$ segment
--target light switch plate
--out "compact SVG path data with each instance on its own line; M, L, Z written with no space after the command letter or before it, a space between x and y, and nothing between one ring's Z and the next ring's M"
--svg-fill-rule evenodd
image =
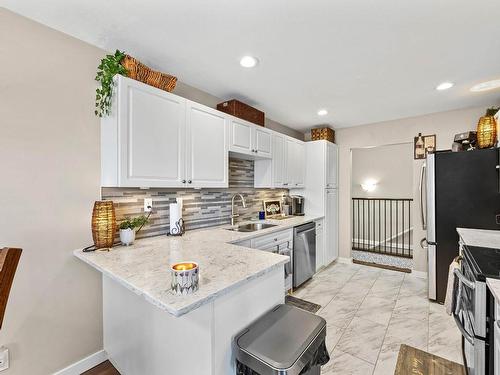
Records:
M153 202L152 198L145 198L144 201L144 212L149 212L151 211L153 206Z

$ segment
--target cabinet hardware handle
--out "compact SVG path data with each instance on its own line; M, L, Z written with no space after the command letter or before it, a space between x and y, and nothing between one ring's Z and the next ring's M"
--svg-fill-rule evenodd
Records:
M193 182L190 180L188 180L188 183L191 184Z
M182 183L186 183L186 180L182 180Z

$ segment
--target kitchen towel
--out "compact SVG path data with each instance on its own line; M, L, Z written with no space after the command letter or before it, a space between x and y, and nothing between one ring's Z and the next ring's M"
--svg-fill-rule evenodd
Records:
M449 316L452 314L454 303L453 303L455 284L455 278L454 269L460 269L460 257L456 257L452 262L449 267L449 272L448 277L446 294L444 303L446 312Z

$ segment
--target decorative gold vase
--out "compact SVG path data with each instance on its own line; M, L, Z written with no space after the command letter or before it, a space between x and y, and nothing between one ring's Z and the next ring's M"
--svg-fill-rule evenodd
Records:
M497 138L497 126L496 121L494 117L496 110L492 108L487 110L486 115L480 118L477 127L477 144L479 148L489 148L494 146Z

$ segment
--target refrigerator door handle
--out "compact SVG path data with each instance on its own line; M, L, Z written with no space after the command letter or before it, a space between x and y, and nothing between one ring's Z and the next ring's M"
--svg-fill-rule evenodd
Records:
M426 220L424 210L424 188L423 183L424 185L424 180L426 165L427 164L423 163L421 168L420 179L419 187L420 199L420 205L421 221L423 230L426 230L427 228Z

